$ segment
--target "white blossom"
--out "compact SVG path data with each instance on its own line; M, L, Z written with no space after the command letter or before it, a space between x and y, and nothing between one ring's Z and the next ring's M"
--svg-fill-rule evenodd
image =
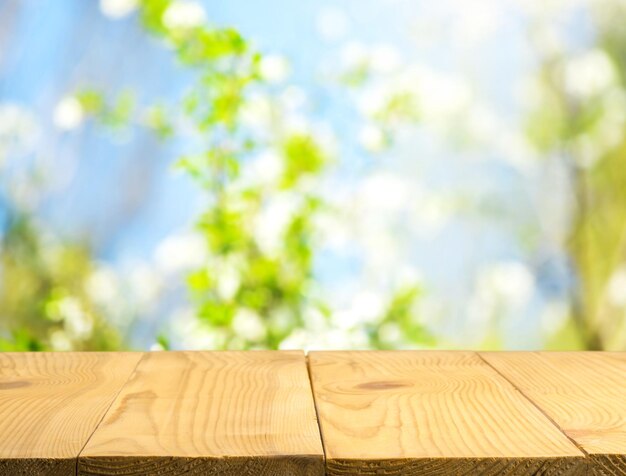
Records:
M620 266L610 277L607 288L607 297L610 303L618 307L626 307L626 266Z
M370 290L360 292L353 298L352 309L359 317L360 323L373 323L382 316L386 306L386 301L383 295L379 292Z
M232 326L234 332L241 337L251 341L259 341L263 339L266 332L266 328L260 316L254 311L250 309L240 308L236 313L233 319Z
M225 340L225 331L221 329L211 328L199 320L193 309L185 307L174 311L171 319L172 333L181 347L190 350L202 350L218 348L222 347Z
M368 62L369 58L368 50L366 46L359 42L351 41L342 47L340 54L340 59L343 65L347 69L351 69L356 68Z
M24 108L16 104L4 103L0 105L0 166L5 156L14 153L20 153L25 152L33 146L39 134L39 129L36 121L33 115Z
M478 277L478 295L482 298L483 302L498 300L511 307L518 308L526 304L531 297L535 289L535 279L528 266L523 263L516 261L506 261L491 265L481 270Z
M242 176L242 181L254 183L258 183L271 184L276 182L282 175L284 168L284 164L281 158L275 151L268 150L261 153L251 161L250 165L246 167Z
M59 128L65 130L71 130L80 126L84 119L84 112L81 104L75 96L68 96L61 99L54 109L53 118L54 124Z
M262 77L269 82L274 83L279 83L285 80L289 75L290 71L290 67L289 63L285 57L280 55L274 55L270 54L262 57L260 64L260 72Z
M372 291L363 291L354 296L349 307L335 312L331 315L331 321L334 328L345 330L356 329L362 325L368 323L372 323L382 316L386 303L383 297L380 293Z
M294 329L291 334L281 341L279 345L280 350L299 350L307 348L308 338L308 334L306 330L302 329Z
M503 20L502 12L500 8L501 2L490 0L474 0L467 2L463 2L452 28L452 33L459 45L466 47L479 44L495 34L501 25Z
M416 203L414 216L416 220L415 225L416 232L424 236L433 237L437 235L453 216L455 207L453 200L445 196L431 195L433 196L424 196L420 198L419 203Z
M161 343L155 342L150 346L149 351L153 352L164 351L165 349Z
M217 292L221 299L226 300L232 299L238 291L241 284L240 261L235 257L229 257L231 258L221 260L215 268L218 270L217 281Z
M99 4L100 10L105 16L115 19L123 18L123 17L127 16L137 9L138 5L138 0L100 0Z
M266 129L271 122L274 114L274 111L272 103L267 95L257 93L250 95L243 105L240 115L241 122L246 126L260 130Z
M183 272L203 265L207 257L207 247L205 241L201 235L197 233L184 233L170 236L163 240L156 249L154 255L156 264L160 271L166 274L173 274Z
M165 26L170 29L174 29L178 28L182 29L200 26L206 22L207 17L203 6L199 2L191 0L177 0L170 4L164 12L162 20Z
M127 275L128 288L136 303L141 308L149 308L153 306L157 303L157 299L162 287L161 279L156 270L147 264L138 262L131 265L130 270Z
M381 44L373 47L370 60L373 71L380 73L390 73L400 65L401 57L397 49L391 45L387 44Z
M394 174L386 172L379 172L371 175L362 181L362 183L358 186L356 199L361 209L368 213L384 212L385 213L397 211L404 209L410 201L412 193L412 184L406 179Z
M392 322L388 322L381 326L378 332L379 337L381 340L389 345L394 345L396 346L402 342L403 338L403 334L401 329L397 324Z
M362 127L359 133L359 141L362 146L367 150L371 152L377 152L381 151L384 147L385 143L385 137L383 132L379 126L369 123Z
M594 49L567 61L564 68L564 78L566 90L571 94L582 99L586 99L607 89L616 81L616 76L615 69L611 60L605 52L597 49Z
M389 84L383 83L378 83L364 88L357 99L357 106L361 113L362 113L367 117L372 117L382 110L387 103L389 97L393 94L394 90Z
M120 282L115 272L109 267L104 265L100 265L90 274L85 283L85 287L87 294L92 301L97 304L103 306L107 306L119 299L120 299Z
M76 339L85 339L91 335L93 328L93 322L91 316L86 313L79 300L74 297L65 297L56 302L57 311L64 324L64 328L69 335Z
M422 74L418 84L419 86L419 96L420 112L433 121L442 120L449 120L450 116L463 110L469 106L472 95L467 83L459 78L446 75L438 72L425 70Z
M308 119L304 114L300 113L293 113L285 117L282 126L284 136L301 134L304 135L311 133L311 125Z
M54 351L68 351L72 350L72 343L71 341L64 331L60 330L55 330L50 336L50 342L51 346Z
M276 194L276 195L270 198L269 202L264 205L261 211L255 219L253 226L253 234L260 249L267 255L274 255L279 252L285 230L288 225L291 221L296 211L299 204L298 197L292 193L286 192Z

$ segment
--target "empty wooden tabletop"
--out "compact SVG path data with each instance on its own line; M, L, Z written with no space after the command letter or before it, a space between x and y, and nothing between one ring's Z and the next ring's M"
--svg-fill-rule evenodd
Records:
M187 352L146 354L79 457L79 474L94 475L196 474L247 475L300 474L307 475L324 475L323 454L303 352L257 352Z
M0 353L0 476L27 475L66 475L75 473L76 458L94 431L120 389L130 375L142 355L132 353Z
M398 474L440 475L463 474L584 474L584 454L530 402L477 355L470 352L314 352L309 355L309 363L326 453L328 474Z
M303 352L254 351L248 352L62 353L0 353L0 475L248 475L538 475L626 475L626 353L542 353L520 352L485 353L430 351L312 352L306 358Z
M482 354L483 358L514 384L522 393L536 404L573 441L587 454L592 462L591 469L594 474L626 475L626 353L592 352L499 352Z

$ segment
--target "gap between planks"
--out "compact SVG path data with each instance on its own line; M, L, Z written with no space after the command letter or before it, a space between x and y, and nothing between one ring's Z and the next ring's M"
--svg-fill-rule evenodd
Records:
M564 429L542 408L521 389L516 385L514 381L506 376L483 357L482 352L474 352L486 365L490 367L505 380L509 382L513 388L541 412L545 418L549 421L575 446L584 454L585 458L589 459L589 453L585 449L566 433Z
M102 423L105 418L108 414L113 404L116 400L119 395L128 383L136 371L141 361L145 358L146 352L142 352L140 357L137 361L132 371L128 375L127 379L123 383L118 390L111 400L108 406L104 412L103 412L102 416L96 425L94 429L86 440L76 457L75 464L75 476L79 476L79 460L81 455L89 442Z
M324 455L304 352L274 352L261 351L255 352L155 352L144 355L78 457L78 474L113 474L116 466L126 460L133 468L133 474L144 474L141 465L148 461L154 463L149 474L158 474L162 464L173 470L182 470L192 463L197 474L207 471L211 474L255 474L257 470L264 474L324 474ZM188 410L197 406L188 400L190 396L202 402L201 415L216 424L208 432L203 422L190 416ZM180 410L180 421L173 417L162 422L159 433L152 432L150 425L158 414L173 415ZM178 438L182 425L198 438L183 446ZM177 377L170 383L160 370L163 365ZM255 389L264 392L265 402L248 394ZM203 398L217 384L217 397ZM128 442L133 441L133 447L119 446L124 439ZM232 424L244 425L233 429Z
M322 429L327 467L331 474L372 474L376 471L387 474L455 474L459 471L490 471L494 474L528 474L532 471L566 471L558 474L584 474L586 456L514 386L508 378L504 378L473 351L450 352L440 351L400 351L396 352L313 352L308 356L318 416ZM520 435L520 430L528 431L528 435ZM460 434L467 432L469 437Z
M471 351L470 353L474 354L500 377L509 384L527 401L532 405L561 433L582 453L587 461L591 462L591 456L576 440L569 436L565 430L538 403L515 383L514 379L508 377L492 364L483 356L483 352ZM82 447L75 458L75 474L78 475L79 465L79 460L88 444L91 440L96 432L100 429L103 422L109 414L114 403L133 377L137 369L149 353L141 352L141 356L134 365L133 369L119 387L93 430L85 441ZM318 405L318 399L313 388L312 370L308 352L303 352L304 363L306 367L306 375L313 401L313 408L315 415L318 432L322 448L322 455L324 466L326 466L327 454L326 442L320 422L320 413Z
M318 431L319 434L323 452L323 457L324 465L326 468L326 447L322 428L320 423L320 419L317 401L314 390L312 381L311 370L308 352L304 352L305 364L308 378L309 382L309 386L313 400L314 408Z
M588 459L590 455L553 420L540 406L515 384L513 380L506 376L486 360L479 351L470 351L499 376L508 383L526 400L532 405L561 433ZM145 358L147 352L142 352L142 354L124 383L120 387L113 398L97 424L85 442L77 456L75 462L75 475L78 476L79 472L79 460L88 444L103 422L109 413L113 404L132 378L140 364ZM322 445L324 466L326 466L327 452L323 430L320 423L320 414L318 404L318 399L313 388L311 363L309 357L309 352L303 352L309 386L312 395L317 427Z
M508 377L548 415L587 453L590 474L626 476L626 410L624 397L626 390L626 352L579 352L575 351L548 352L544 351L528 352L483 352L482 357Z

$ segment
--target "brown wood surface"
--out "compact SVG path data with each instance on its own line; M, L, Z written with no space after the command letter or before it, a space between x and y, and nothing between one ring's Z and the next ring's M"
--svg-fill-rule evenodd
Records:
M483 358L509 380L563 430L570 438L590 456L590 474L626 475L626 352L494 352L480 354Z
M142 355L140 354L122 353L0 353L0 476L32 475L75 475L76 458Z
M540 411L476 354L471 352L313 352L308 355L314 393L326 455L327 475L452 475L529 475L586 474L586 463L583 453Z
M303 352L249 352L158 352L146 354L81 454L78 465L79 475L198 475L202 474L237 475L324 475L323 453Z
M574 352L503 352L499 353L399 351L385 352L313 352L309 354L310 381L303 352L254 352L63 353L0 353L0 476L55 475L261 475L485 475L626 475L626 353Z

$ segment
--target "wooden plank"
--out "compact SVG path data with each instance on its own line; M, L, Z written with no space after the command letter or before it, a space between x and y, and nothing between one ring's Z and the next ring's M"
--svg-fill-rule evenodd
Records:
M476 354L471 352L455 352L382 351L378 352L310 352L309 365L326 456L328 475L358 475L444 475L455 474L474 475L585 474L585 457L555 425Z
M590 456L591 474L626 475L626 352L507 352L503 353L482 353L482 357L508 379L543 411L574 441Z
M250 352L155 352L146 355L79 457L79 475L163 475L168 474L273 475L324 475L323 454L303 352L254 351Z
M75 475L76 458L142 355L127 353L108 354L104 353L0 353L0 476L29 475Z

